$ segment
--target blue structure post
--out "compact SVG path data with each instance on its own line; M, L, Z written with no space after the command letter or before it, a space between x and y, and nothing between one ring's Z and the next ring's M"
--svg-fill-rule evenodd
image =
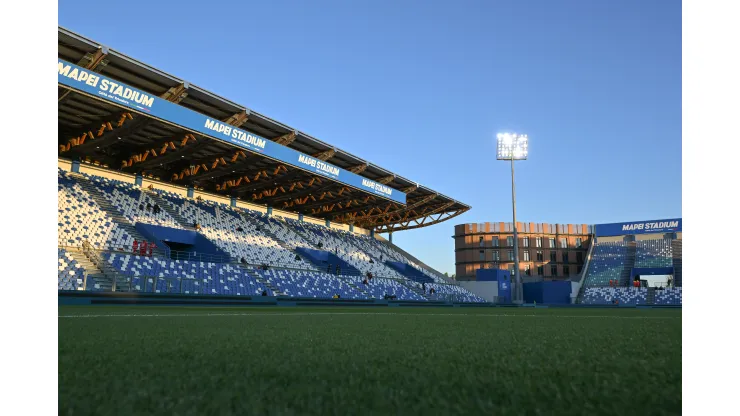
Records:
M388 239L391 244L393 241L392 234L393 236L392 232L389 232L389 239Z
M230 206L232 207L236 207L237 205L237 198L235 196L231 196L230 201Z
M370 236L374 238L375 236L375 231L374 229L370 229Z
M75 173L79 173L80 169L80 164L79 160L74 160L73 162L72 160L71 171Z
M271 217L273 214L273 208L272 206L268 206L267 209L267 213L268 217Z
M350 232L354 232L354 228L353 224L349 224L349 230Z
M304 220L303 214L301 213L299 213L298 216L298 220L299 222L303 222Z
M141 174L137 174L135 177L135 185L142 186L143 184L143 178Z
M326 219L325 224L325 225L328 229L330 226L330 220L328 219Z
M193 198L194 196L194 188L192 186L188 186L187 189L187 197L189 198Z

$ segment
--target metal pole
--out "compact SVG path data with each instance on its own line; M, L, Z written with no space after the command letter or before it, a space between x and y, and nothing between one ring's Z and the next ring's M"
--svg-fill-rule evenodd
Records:
M518 238L516 214L515 176L514 167L514 155L512 151L511 162L512 195L513 221L514 257L515 266L514 268L516 287L516 301L523 303L523 290L519 267Z

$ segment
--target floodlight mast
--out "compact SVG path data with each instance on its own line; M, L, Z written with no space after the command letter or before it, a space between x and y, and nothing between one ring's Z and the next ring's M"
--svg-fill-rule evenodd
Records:
M523 303L523 285L520 271L518 241L518 233L516 215L515 169L514 168L514 161L518 159L525 160L528 155L528 139L527 135L514 134L510 133L499 133L497 136L498 141L497 145L498 149L497 159L502 160L510 160L511 164L512 196L513 228L514 250L514 272L515 292L512 300L517 303Z
M513 225L514 255L514 259L515 265L514 269L515 273L516 291L516 301L522 303L523 303L523 285L520 273L518 242L518 235L516 213L515 175L514 168L514 153L512 150L511 155L511 170L512 192Z

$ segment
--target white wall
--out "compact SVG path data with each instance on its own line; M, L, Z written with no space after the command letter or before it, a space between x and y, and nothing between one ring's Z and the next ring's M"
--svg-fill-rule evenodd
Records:
M496 297L498 296L498 281L459 281L458 283L464 288L481 297L487 301L494 302Z

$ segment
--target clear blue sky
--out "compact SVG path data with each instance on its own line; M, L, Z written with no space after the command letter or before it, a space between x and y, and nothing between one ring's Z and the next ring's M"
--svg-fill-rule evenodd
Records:
M681 217L681 1L670 0L368 1L246 1L170 2L130 0L124 3L79 0L59 3L59 24L199 86L230 99L472 206L473 210L450 221L427 228L395 234L393 241L443 272L454 273L453 226L464 222L511 221L509 164L495 161L495 132L504 130L528 133L530 140L530 160L517 164L518 220L527 222L596 223Z

